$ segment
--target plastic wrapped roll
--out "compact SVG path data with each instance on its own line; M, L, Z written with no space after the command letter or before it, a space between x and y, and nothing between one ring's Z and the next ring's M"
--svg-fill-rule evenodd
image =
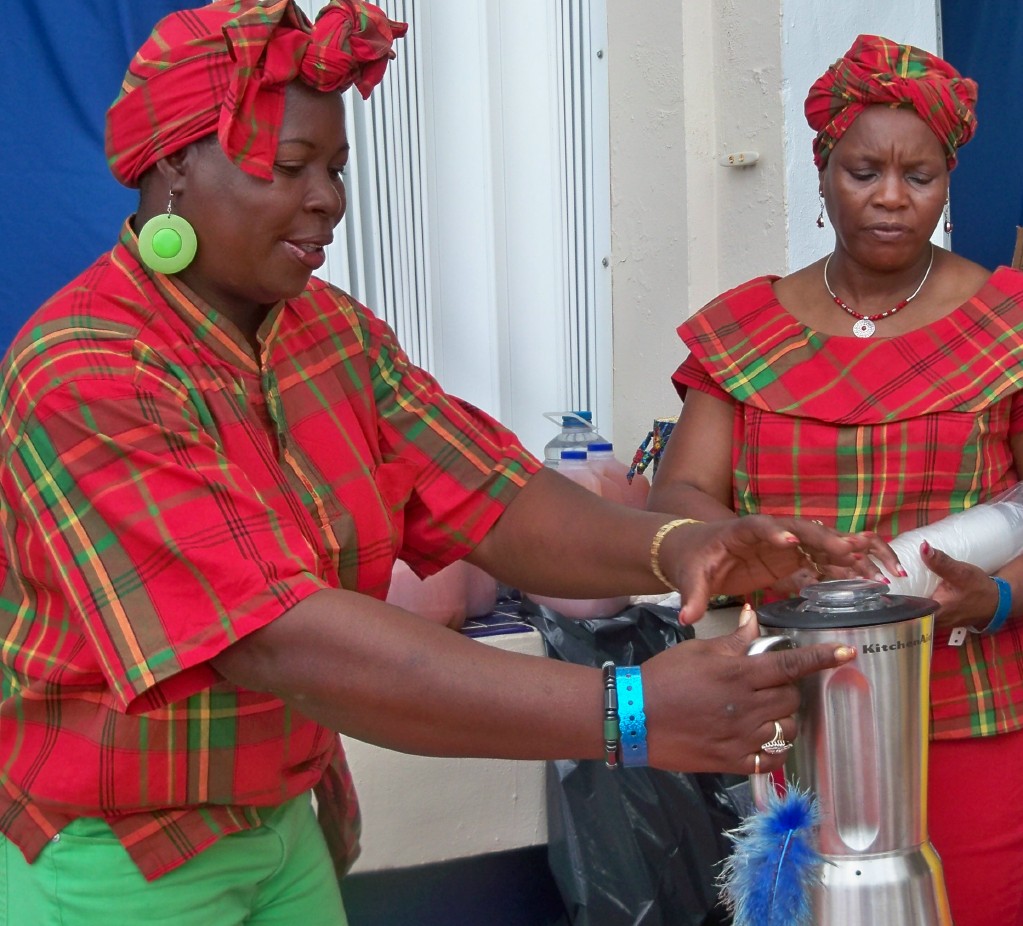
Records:
M949 516L932 524L902 533L889 542L907 573L907 577L892 576L879 564L880 571L890 580L892 593L931 597L941 580L923 564L919 548L925 540L931 547L942 551L954 559L972 564L989 573L995 572L1012 559L1023 553L1023 492L1019 485L991 501Z

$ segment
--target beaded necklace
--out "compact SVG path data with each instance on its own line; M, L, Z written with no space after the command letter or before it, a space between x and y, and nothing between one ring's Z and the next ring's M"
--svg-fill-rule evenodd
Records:
M871 315L865 315L857 312L839 298L832 289L828 277L828 268L834 252L828 256L824 266L824 285L833 301L846 312L857 320L853 325L853 335L862 338L868 338L872 336L876 329L874 322L893 315L907 305L919 294L927 280L932 269L934 257L934 247L932 242L929 262L924 275L916 289L907 297L885 312Z

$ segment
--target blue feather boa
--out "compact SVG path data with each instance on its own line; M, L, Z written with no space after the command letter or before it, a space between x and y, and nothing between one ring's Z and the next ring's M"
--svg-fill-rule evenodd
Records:
M819 804L809 793L791 785L782 797L769 787L766 809L750 815L734 830L727 834L736 845L719 878L724 902L732 912L734 926L812 926L812 889L820 884L824 859L816 847L816 827L820 818Z

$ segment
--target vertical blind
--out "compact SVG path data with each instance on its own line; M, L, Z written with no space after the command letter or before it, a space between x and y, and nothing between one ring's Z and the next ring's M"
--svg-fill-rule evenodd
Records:
M346 94L348 127L353 153L347 172L348 213L327 255L326 276L391 323L413 361L430 370L433 359L431 335L436 310L431 297L431 265L423 117L422 66L424 29L418 28L416 0L386 0L381 4L391 18L410 23L409 35L399 43L385 79L366 102L354 92ZM609 250L610 224L606 62L603 49L607 22L603 0L556 0L548 27L555 29L559 58L556 77L561 135L561 202L551 204L564 237L562 291L552 295L563 320L569 395L559 397L566 407L600 409L610 421L611 347ZM299 0L307 13L314 16L318 0ZM530 235L530 228L507 228L506 235Z
M397 57L388 67L387 77L365 102L356 91L346 93L346 121L353 154L345 174L349 208L333 244L327 251L326 277L387 320L414 362L426 368L431 368L429 258L426 236L425 172L419 118L423 110L418 63L421 37L413 0L393 0L383 5L392 19L409 23L408 37L396 44ZM304 0L307 14L314 15L318 0Z
M564 359L572 374L569 380L572 408L602 408L600 392L610 393L610 301L609 278L610 240L608 138L608 109L605 48L606 16L604 4L582 0L559 0L557 22L559 45L562 50L559 103L562 113L564 247L568 262L565 271L566 340L569 355Z

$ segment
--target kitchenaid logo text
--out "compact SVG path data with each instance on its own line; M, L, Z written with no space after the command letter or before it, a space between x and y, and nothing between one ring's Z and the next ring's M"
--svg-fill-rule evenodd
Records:
M932 634L923 634L919 637L908 641L900 641L891 644L871 643L866 643L862 645L862 652L865 654L875 654L885 652L909 649L931 642Z

